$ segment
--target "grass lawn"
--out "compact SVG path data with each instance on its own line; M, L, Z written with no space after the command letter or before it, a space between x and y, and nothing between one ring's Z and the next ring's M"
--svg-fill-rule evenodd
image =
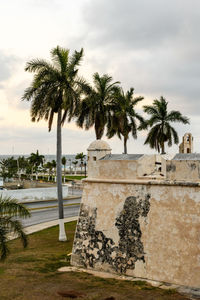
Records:
M78 175L73 175L69 176L71 175L67 175L65 176L66 180L80 180L87 177L84 176Z
M66 299L73 299L68 297L64 298L58 294L66 291L73 290L83 295L75 299L97 300L110 299L116 300L123 299L147 300L172 299L183 300L188 299L171 290L162 290L158 288L152 287L141 281L136 282L113 280L115 279L102 279L86 273L71 272L65 273L61 273L56 270L60 267L69 265L71 257L67 255L71 253L74 232L76 223L72 222L66 224L67 235L69 240L66 242L58 242L58 226L54 227L29 235L29 247L24 250L21 245L18 239L9 242L10 250L10 254L5 262L0 263L0 300L43 300Z

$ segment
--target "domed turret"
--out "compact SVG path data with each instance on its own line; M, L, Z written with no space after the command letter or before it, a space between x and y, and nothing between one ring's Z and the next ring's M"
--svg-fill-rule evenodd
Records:
M90 175L90 170L95 167L97 161L103 157L108 154L111 154L111 149L108 143L102 140L94 140L89 146L87 150L88 150L88 178Z

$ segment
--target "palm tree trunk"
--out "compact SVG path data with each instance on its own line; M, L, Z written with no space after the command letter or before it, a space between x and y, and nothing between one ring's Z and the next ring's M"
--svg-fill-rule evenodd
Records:
M63 204L62 185L62 165L61 161L62 151L62 146L61 127L62 113L61 109L58 110L57 125L57 191L58 197L59 217L59 241L65 241L67 240L64 226L64 221Z
M82 170L83 162L81 160L81 176L82 174Z
M95 123L95 127L94 125L95 129L96 139L99 140L102 138L104 131L104 126L102 129L101 123L97 120Z
M65 183L65 177L66 165L64 165L64 178L63 182Z
M161 146L162 153L160 154L165 154L165 148L164 141L161 145Z
M127 154L127 139L124 135L124 154Z

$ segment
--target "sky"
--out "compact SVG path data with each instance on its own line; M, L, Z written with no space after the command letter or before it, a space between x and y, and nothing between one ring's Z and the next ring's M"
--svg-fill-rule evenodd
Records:
M137 112L142 112L142 105L151 105L154 99L159 99L161 95L169 102L168 106L169 110L179 110L190 119L190 125L174 124L175 129L179 132L180 143L184 133L191 132L194 137L194 152L200 152L200 134L199 129L200 103L199 99L200 89L200 0L76 0L72 1L64 0L0 0L0 136L0 154L28 154L37 150L43 154L56 154L56 121L51 132L48 132L47 123L43 121L36 123L31 122L30 115L30 102L20 101L24 91L30 84L33 75L24 71L25 63L34 58L42 58L50 60L50 50L58 45L70 49L71 53L84 47L84 56L79 73L92 83L92 73L108 74L113 77L113 81L120 81L124 91L134 86L135 96L141 95L145 98L137 108ZM86 153L88 146L96 137L92 127L88 132L75 126L75 122L64 124L63 131L63 153L67 154ZM156 153L147 146L143 146L147 132L139 132L136 141L130 136L128 143L128 153ZM123 142L116 137L108 140L104 134L103 139L109 142L113 153L123 153ZM178 145L167 149L168 153L178 153Z

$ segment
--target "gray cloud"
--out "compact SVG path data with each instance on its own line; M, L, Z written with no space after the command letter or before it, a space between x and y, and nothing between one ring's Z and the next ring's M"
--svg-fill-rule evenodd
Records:
M0 49L0 82L7 80L11 75L13 70L13 66L16 62L16 57L7 55L2 51ZM1 86L2 88L2 83Z
M87 77L91 79L93 72L108 73L112 75L115 81L121 81L123 88L128 89L133 85L135 92L147 98L153 99L158 98L162 95L168 100L170 109L178 109L184 114L191 118L191 125L184 126L179 124L175 126L181 136L187 131L194 132L195 141L198 141L198 119L200 108L199 96L200 92L200 61L199 57L200 49L200 37L199 33L200 23L200 0L116 0L77 0L73 4L73 9L69 10L65 1L61 0L44 1L40 0L20 0L22 6L30 12L30 17L35 15L40 16L39 20L48 20L55 14L55 24L66 15L66 26L60 26L59 31L63 39L63 46L71 49L71 54L74 49L80 50L81 46L86 51L82 66L83 72L87 73ZM6 140L11 150L13 142L15 144L16 152L22 153L29 152L27 149L41 148L42 153L47 152L47 144L51 153L55 153L55 132L48 134L47 129L19 129L7 129L0 132L1 150L6 152ZM68 130L67 126L63 130L63 152L70 153L86 151L88 145L95 137L93 130L88 132L83 131ZM16 57L10 56L0 50L0 88L6 89L6 80L15 73L13 71L17 64L18 72L24 67L24 60L19 66L19 61ZM19 101L24 90L31 83L28 77L5 92L9 105L25 110L30 107L30 103ZM140 133L137 142L130 137L129 144L129 153L144 152L151 153L149 147L142 147L145 138ZM116 138L109 141L114 153L122 151L122 142ZM60 40L59 35L48 27L40 26L47 33L55 36L55 47ZM75 20L68 24L67 18L73 15L76 11ZM37 46L37 39L33 36L32 38ZM178 151L175 145L171 151ZM44 45L38 44L41 50ZM200 142L196 142L197 147Z
M84 7L83 12L85 21L88 25L89 35L90 39L96 44L103 45L103 46L115 43L116 46L123 46L130 49L135 48L157 47L158 44L162 44L169 38L179 33L182 25L181 21L183 18L181 13L183 10L184 4L189 6L187 1L169 1L165 0L161 1L157 0L128 0L124 1L120 0L115 0L107 1L98 0L96 1L89 1L87 5Z
M13 148L14 150L14 154L28 154L38 149L41 153L52 154L56 154L56 129L54 126L51 132L48 132L48 126L40 128L35 122L31 128L12 126L14 127L5 127L1 129L0 134L0 154L13 154ZM78 153L83 152L85 153L89 143L95 139L95 135L93 130L89 131L79 130L81 131L74 130L68 128L68 124L65 124L62 131L62 145L63 153L68 154Z
M172 1L164 0L125 0L112 0L108 1L102 0L98 0L94 1L90 0L85 5L82 12L85 28L85 38L84 43L85 51L90 51L89 63L93 63L93 68L99 68L95 71L108 72L113 75L115 80L120 80L125 89L134 86L137 92L146 96L157 98L161 95L165 96L169 101L172 101L175 109L181 107L183 113L194 115L198 114L200 109L200 103L199 99L200 89L200 62L199 58L200 48L200 37L199 33L200 23L200 2L197 0L176 0Z

